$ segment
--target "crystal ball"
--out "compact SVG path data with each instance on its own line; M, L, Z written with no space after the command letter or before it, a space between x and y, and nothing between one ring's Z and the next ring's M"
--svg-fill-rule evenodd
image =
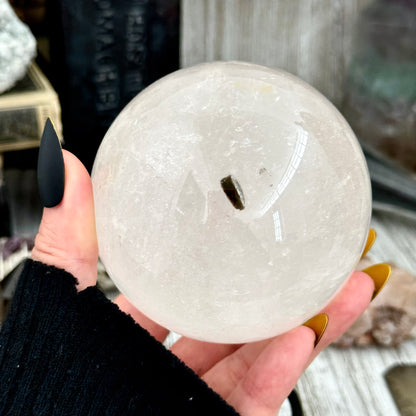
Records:
M177 333L200 340L225 343L242 343L268 338L292 329L318 313L342 287L356 266L365 244L371 215L371 190L367 166L358 142L347 122L330 102L311 86L287 72L242 62L214 62L179 70L161 79L144 90L125 107L110 127L101 144L94 163L92 175L100 256L106 269L120 291L142 312L156 322Z

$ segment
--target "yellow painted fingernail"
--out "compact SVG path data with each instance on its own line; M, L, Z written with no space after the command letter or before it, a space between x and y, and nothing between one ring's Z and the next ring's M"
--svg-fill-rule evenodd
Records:
M360 258L363 258L371 248L373 245L377 237L376 232L374 229L370 229L368 235L366 244L362 254L362 257Z
M321 339L327 327L328 321L328 315L324 313L322 313L313 317L304 323L303 325L308 327L312 329L315 333L316 337L314 346L316 347L319 342Z
M363 270L362 271L369 275L372 279L375 287L373 295L372 300L376 297L385 285L390 277L391 271L391 265L384 263L380 263L382 264L377 264L369 267Z

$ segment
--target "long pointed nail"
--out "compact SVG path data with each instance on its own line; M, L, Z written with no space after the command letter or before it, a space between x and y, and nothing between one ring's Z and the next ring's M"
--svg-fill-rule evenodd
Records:
M376 239L377 235L375 230L374 229L370 229L368 235L366 244L362 254L361 258L363 258L371 248L373 245Z
M372 279L375 287L373 295L372 300L378 295L387 282L390 276L391 272L391 265L384 263L380 263L382 264L377 264L369 267L363 270L362 271L369 275Z
M53 207L59 204L63 198L65 177L64 162L60 142L50 119L48 118L46 122L41 141L39 151L37 171L39 193L43 206L48 208Z
M314 346L316 347L321 339L327 327L328 321L328 315L324 313L322 313L313 317L304 323L303 326L307 326L308 327L314 331L316 337Z

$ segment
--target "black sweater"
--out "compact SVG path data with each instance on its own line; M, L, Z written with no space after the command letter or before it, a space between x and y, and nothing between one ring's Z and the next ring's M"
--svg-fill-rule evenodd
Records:
M193 372L129 316L122 312L94 286L77 293L75 285L77 280L65 271L27 259L9 313L0 333L0 416L20 415L69 415L73 416L102 415L238 415L235 411Z

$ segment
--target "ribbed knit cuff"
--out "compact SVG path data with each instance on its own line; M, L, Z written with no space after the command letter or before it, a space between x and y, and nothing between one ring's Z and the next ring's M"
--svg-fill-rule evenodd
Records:
M238 415L234 410L190 369L128 316L122 312L94 286L77 293L73 276L62 270L36 262L28 260L20 278L9 314L0 333L0 415L7 415L169 415L173 414L190 415Z

